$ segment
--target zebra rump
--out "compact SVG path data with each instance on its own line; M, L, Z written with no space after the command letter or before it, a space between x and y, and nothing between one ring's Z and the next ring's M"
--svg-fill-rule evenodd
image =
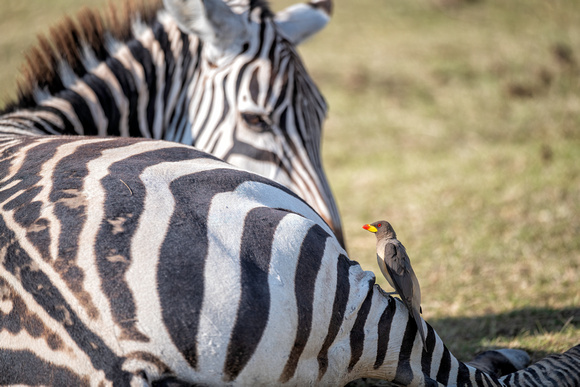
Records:
M92 138L3 136L0 141L0 385L198 385L341 385L361 377L376 377L404 385L547 385L571 386L580 384L580 346L500 379L456 360L429 324L425 349L405 306L375 286L375 277L350 259L330 229L310 206L283 186L254 174L243 171L190 147L170 142L121 138L100 139Z

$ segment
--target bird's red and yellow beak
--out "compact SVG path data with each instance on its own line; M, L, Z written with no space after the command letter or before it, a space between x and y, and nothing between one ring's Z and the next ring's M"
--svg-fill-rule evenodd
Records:
M376 233L378 231L377 228L369 224L366 224L362 226L362 228L371 232Z

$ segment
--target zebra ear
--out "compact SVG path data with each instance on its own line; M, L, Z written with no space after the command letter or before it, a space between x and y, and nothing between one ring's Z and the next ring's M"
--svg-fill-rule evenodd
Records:
M163 0L164 5L167 10L177 22L181 29L189 33L197 35L204 43L209 44L217 48L222 52L226 52L234 48L240 47L248 38L247 28L242 17L232 11L228 5L221 0Z
M291 6L279 12L275 16L275 21L280 31L292 42L297 45L312 36L326 26L330 19L333 5L332 0L311 0L310 2Z

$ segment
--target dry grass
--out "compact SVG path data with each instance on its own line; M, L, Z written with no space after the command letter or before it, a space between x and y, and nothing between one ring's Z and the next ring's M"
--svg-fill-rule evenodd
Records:
M424 315L460 359L469 359L478 350L496 347L516 347L528 350L536 359L579 343L580 339L580 91L580 2L531 0L362 0L336 3L334 20L324 32L301 47L306 64L327 98L331 108L324 139L325 164L341 208L351 257L378 274L378 282L388 287L375 266L374 237L360 228L362 224L383 218L391 221L409 252L423 289ZM64 11L72 12L83 3L97 6L105 1L58 0L49 2L4 0L0 17L0 95L13 95L14 77L24 49ZM285 0L272 2L276 10L289 3Z
M333 22L322 34L300 48L306 63L327 98L331 109L324 141L325 164L343 215L350 255L368 269L376 272L379 283L389 288L375 265L374 237L360 228L362 224L384 218L391 221L410 254L422 286L424 317L435 327L458 358L468 359L477 351L495 347L516 347L528 350L535 359L580 343L580 3L561 0L553 1L451 0L427 1L363 0L355 2L338 2Z
M364 1L337 4L335 19L327 31L301 48L306 61L331 105L324 146L327 168L343 214L350 255L366 268L375 271L381 284L388 286L376 268L373 237L360 228L362 224L383 218L391 221L409 252L422 286L425 318L434 325L454 353L465 360L477 351L495 347L516 347L528 350L535 359L580 343L580 88L580 4L568 1L415 1Z

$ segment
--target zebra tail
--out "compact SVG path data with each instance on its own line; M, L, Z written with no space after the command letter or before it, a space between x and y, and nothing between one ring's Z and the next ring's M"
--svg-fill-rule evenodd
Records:
M490 350L477 354L474 359L466 363L466 364L485 372L498 378L505 375L524 369L530 364L531 360L527 352L517 349L498 349L494 350Z

